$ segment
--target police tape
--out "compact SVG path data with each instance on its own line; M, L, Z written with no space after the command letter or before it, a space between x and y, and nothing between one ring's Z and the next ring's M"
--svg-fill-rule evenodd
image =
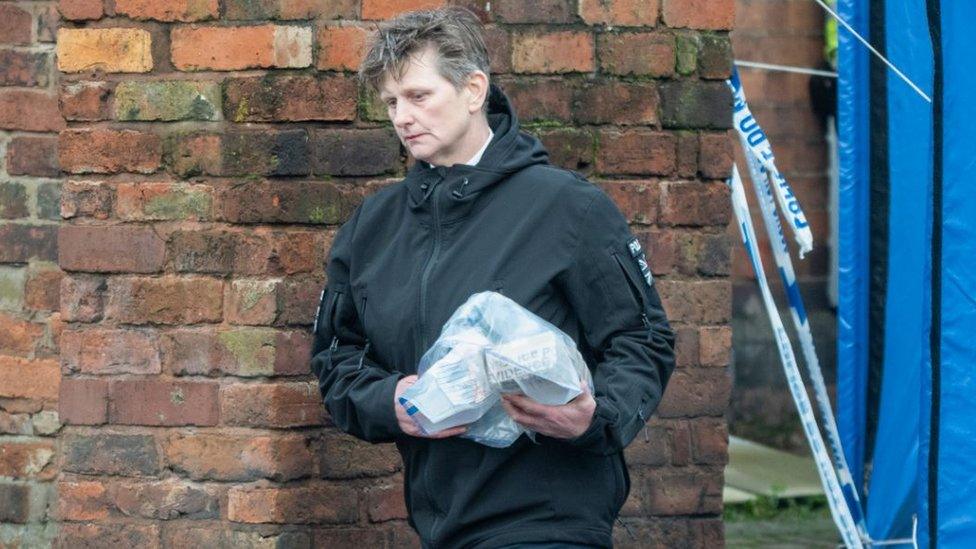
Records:
M777 199L785 217L790 221L790 227L799 246L799 253L801 258L813 248L813 236L801 207L785 177L780 173L775 164L775 159L770 142L749 109L737 70L733 68L731 79L727 81L733 93L733 123L737 132L744 137L744 148L750 151L761 161L774 185Z
M828 455L798 368L792 346L772 296L763 268L742 182L737 168L734 164L732 176L726 183L730 186L733 209L744 245L748 253L774 334L787 382L799 413L801 424L808 440L817 470L824 488L831 514L845 544L849 548L859 548L863 547L857 528L840 486L837 475Z
M862 539L870 539L864 519L861 502L845 456L814 343L813 336L798 285L788 247L777 213L772 189L762 165L745 145L745 136L740 133L755 194L760 207L775 262L785 289L793 323L796 330L811 382L813 386L814 399L823 422L824 430L845 499Z

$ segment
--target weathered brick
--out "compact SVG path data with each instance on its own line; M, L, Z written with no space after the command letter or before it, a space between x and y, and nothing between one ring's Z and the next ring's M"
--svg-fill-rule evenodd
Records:
M37 28L36 41L39 43L49 43L53 44L55 42L57 30L61 25L62 19L55 4L51 3L40 6L37 12Z
M610 196L621 211L629 223L644 225L654 224L657 220L659 204L659 190L660 184L655 180L599 180L595 182Z
M268 272L274 255L274 250L266 232L245 231L238 229L232 230L202 231L196 230L177 231L170 236L169 243L169 252L173 268L179 272L218 273L237 273L247 275L255 275Z
M281 0L225 0L223 18L229 20L260 20L275 19L279 17Z
M167 137L164 143L164 161L169 172L183 178L199 175L221 175L223 171L222 135L197 132L175 132Z
M165 242L152 228L146 227L118 226L92 226L66 225L61 227L59 234L60 266L69 271L152 273L160 270L163 264L165 253Z
M703 78L714 79L726 79L730 77L732 66L732 48L730 38L726 35L714 35L706 34L701 36L701 44L699 52L699 73Z
M5 441L0 452L0 476L23 479L40 480L52 480L57 474L57 467L55 457L55 440L39 440L26 442Z
M606 174L670 175L675 170L675 138L673 134L644 129L622 130L602 130L599 135L599 150L596 161L596 168L599 173Z
M220 392L220 408L222 422L228 425L283 428L322 425L324 421L324 409L318 389L314 384L301 382L258 384L237 384L222 386Z
M389 19L403 12L438 7L444 4L445 0L362 0L362 19L367 20L372 20Z
M7 524L23 524L29 522L30 516L31 486L26 484L15 484L4 482L0 482L0 523Z
M60 172L57 149L58 140L56 136L18 136L12 138L7 145L7 172L12 175L25 175L45 177L57 177Z
M658 99L655 85L648 83L628 83L616 81L590 81L575 92L574 107L575 118L578 123L589 124L645 125L655 125L658 121Z
M186 382L149 379L127 379L112 381L109 388L110 401L109 408L109 419L112 423L124 425L145 425L162 426L185 425L216 425L218 417L217 399L218 385L213 382Z
M131 81L121 82L115 87L114 108L114 116L116 120L131 121L158 121L195 120L215 121L221 119L221 95L218 82L175 80L173 81Z
M716 182L707 184L688 182L669 182L662 188L661 201L661 223L669 225L686 225L697 226L718 225L725 226L730 222L730 202L728 198L728 188L724 183Z
M244 523L320 523L339 524L356 522L358 515L356 489L351 486L326 484L292 488L264 488L232 487L228 493L228 507L227 516L230 521Z
M690 426L691 430L693 457L696 464L725 465L728 461L728 431L725 419L702 419L692 421Z
M692 450L691 433L689 425L689 420L679 419L664 424L669 436L669 447L671 460L671 464L682 467L691 464L692 460Z
M360 4L359 0L279 0L279 11L278 18L283 19L309 19L314 18L319 20L342 19L358 19Z
M701 46L701 37L699 33L695 32L677 32L675 36L676 69L677 73L683 76L689 76L695 73L698 66L698 57Z
M641 246L645 251L652 274L656 276L668 274L672 272L675 261L674 240L673 232L665 230L635 230L634 234L640 241Z
M66 219L78 217L93 217L97 219L107 219L111 214L113 194L112 189L109 185L99 181L87 181L69 180L64 183L61 195L60 216Z
M0 397L35 399L53 401L57 400L61 376L60 368L56 360L42 359L29 359L10 356L0 355ZM4 343L0 337L0 344Z
M367 492L367 507L370 522L381 522L399 519L404 520L408 518L404 497L404 488L402 482L397 482L393 484L374 487Z
M699 358L701 366L710 367L724 367L730 364L732 345L732 332L730 326L716 326L712 327L702 327L700 335L700 353Z
M182 481L174 479L170 480L149 482L123 482L112 486L111 491L112 504L125 516L167 520L180 519L214 519L219 518L218 498L213 488L204 488Z
M676 168L676 173L677 177L694 178L698 175L699 157L699 138L696 133L689 131L675 131L677 139Z
M161 369L157 338L154 333L146 331L114 329L82 329L62 332L61 343L61 362L63 371L90 374L159 374Z
M171 0L164 2L149 0L115 0L116 13L132 19L143 20L147 19L170 22L194 22L217 18L219 14L219 0Z
M151 133L128 130L77 130L69 129L59 133L59 161L63 170L70 173L110 173L123 172L152 173L158 169L161 161L162 147L160 137Z
M221 138L220 147L217 151L220 169L212 175L244 176L265 175L283 176L306 175L310 172L310 146L308 133L304 130L289 130L277 131L264 130L260 131L234 131L226 133Z
M512 47L512 69L518 73L553 73L592 72L595 67L593 34L576 31L553 31L542 33L521 33L513 36Z
M316 446L316 452L319 458L320 474L323 478L334 479L387 476L401 468L401 459L394 445L386 444L370 444L335 430L324 431L322 438Z
M731 284L726 280L686 281L659 281L659 289L669 319L680 322L699 322L707 324L718 324L728 322L731 317Z
M151 36L147 30L132 28L59 28L57 38L57 50L56 54L59 70L70 73L87 71L95 69L110 73L143 73L151 71L153 67Z
M368 37L371 31L363 26L337 23L321 26L317 32L317 39L319 46L316 67L320 70L357 71L365 53Z
M20 313L24 310L25 300L25 288L27 276L27 267L0 265L0 310L4 310L16 313Z
M491 14L501 23L538 23L553 24L574 22L575 16L573 9L575 3L568 0L542 0L534 2L527 2L520 0L497 0L491 4Z
M27 189L23 184L14 182L0 182L0 219L14 219L27 217L29 215Z
M8 413L0 410L0 434L23 435L28 435L32 434L31 416L26 413Z
M60 525L55 546L62 548L92 549L110 547L138 547L142 549L160 549L160 534L158 525L149 523L65 523Z
M662 418L682 417L721 416L727 408L731 389L731 380L727 371L716 369L692 369L675 371L669 382L668 388L656 412Z
M278 280L238 279L233 281L227 289L227 294L225 298L225 319L232 324L243 325L269 325L274 323L277 313L277 290L282 281Z
M225 82L226 101L224 107L224 117L235 122L282 121L347 121L355 119L356 111L357 85L352 77L333 75L318 76L256 77L231 79Z
M722 507L722 471L688 471L668 469L652 469L648 474L646 481L646 512L657 515L715 514L720 512Z
M485 40L487 49L490 55L490 71L492 76L511 72L511 61L512 57L511 44L511 36L506 27L490 24L485 26L484 31Z
M372 526L363 528L320 528L313 531L312 547L382 547L400 548L400 545L384 545L392 542L395 537L395 533ZM406 523L393 523L397 525ZM413 532L408 526L408 531ZM420 547L418 542L415 547Z
M66 472L95 475L154 476L160 471L159 456L154 438L149 435L135 435L100 433L88 434L69 433L61 437L61 450L63 457L62 468Z
M209 330L177 330L164 335L163 342L166 369L176 375L218 375L222 374L246 377L308 373L307 355L299 361L302 371L296 371L296 366L288 363L294 356L290 348L298 346L299 351L310 352L309 346L297 335L264 328L239 328L217 332Z
M653 421L640 432L625 450L625 454L628 465L633 469L634 466L649 466L656 467L664 465L668 462L668 431L661 425L657 424Z
M174 27L171 33L171 50L172 62L177 69L185 71L200 70L240 70L254 68L301 68L310 66L312 62L312 29L295 26L259 25L243 27Z
M26 356L32 352L37 341L44 332L44 325L5 314L0 313L0 353ZM10 368L20 368L20 365L12 364Z
M42 132L52 132L59 131L65 128L65 122L58 109L58 97L48 91L34 90L0 89L0 129Z
M108 518L110 505L109 498L105 484L98 481L60 481L58 485L58 519L65 521L100 521Z
M0 4L0 44L25 45L30 44L32 35L31 30L33 21L30 12L19 6L12 3Z
M598 36L597 47L601 70L614 75L635 75L659 77L666 77L674 75L675 61L675 41L671 35L658 32L627 32L602 33Z
M103 16L103 0L58 0L58 10L63 18L67 20L85 20L98 19Z
M61 184L60 180L52 182L42 182L37 185L35 214L39 219L50 220L60 220Z
M278 322L287 325L303 324L311 326L313 322L318 300L323 283L319 278L307 279L298 279L291 277L283 282L278 291L279 299L279 309Z
M203 322L220 322L222 315L222 300L223 288L220 280L205 278L180 278L167 276L162 278L137 278L125 277L108 280L108 301L106 312L108 317L122 322L138 324L150 323L159 324L187 324Z
M725 82L705 82L682 80L661 83L658 87L661 99L661 124L666 127L693 128L707 128L724 129L732 126L732 106L731 93Z
M196 480L243 481L265 478L281 482L309 476L314 472L313 455L305 438L301 435L257 436L252 434L240 435L217 433L174 433L163 442L163 450L167 465L174 470Z
M58 269L35 269L30 274L25 287L25 304L28 309L39 311L55 311L59 310L61 277L63 273Z
M573 108L574 87L566 78L542 79L519 78L505 80L497 82L503 89L518 113L520 121L529 122L536 120L569 122L572 118Z
M691 276L699 275L706 276L722 276L730 274L732 241L726 233L679 232L674 234L677 257L676 264L680 273Z
M730 176L733 159L733 151L731 139L727 133L705 133L700 136L700 146L698 163L700 172L705 178L723 179Z
M541 129L533 132L543 143L549 154L551 163L557 166L572 170L588 173L594 167L594 134L588 130L582 130L571 128L558 128L554 129Z
M130 221L186 220L205 221L212 219L213 199L213 189L210 185L164 182L139 182L137 183L120 183L115 188L115 214L118 219Z
M66 424L75 425L96 425L106 423L108 416L108 382L101 379L79 379L68 377L62 380L58 402L58 411L60 420Z
M112 85L106 82L99 82L84 81L63 83L60 89L59 102L62 114L67 120L80 121L92 121L109 119L109 101L112 91Z
M735 19L735 0L663 0L662 13L663 22L668 26L674 28L684 27L697 29L716 30L731 30Z
M30 52L10 50L0 50L0 86L47 87L50 81L49 76L52 57L47 52Z
M399 162L399 141L394 131L390 129L379 128L375 129L311 129L312 172L316 174L341 175L372 175L390 172L396 169Z
M241 182L221 189L218 195L218 219L234 223L270 223L339 224L348 219L354 209L363 201L362 187L341 187L331 182L262 180Z
M654 27L657 22L659 7L659 0L580 0L579 9L579 15L588 25L601 24L615 26L641 26Z
M62 277L60 295L60 308L62 319L68 322L96 322L101 320L103 312L104 295L107 288L104 277L84 275L71 275Z

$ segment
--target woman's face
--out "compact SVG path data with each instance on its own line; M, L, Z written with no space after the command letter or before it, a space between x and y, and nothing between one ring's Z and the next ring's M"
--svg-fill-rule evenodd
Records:
M437 71L437 53L431 46L411 56L401 77L399 81L387 75L380 90L380 98L387 106L388 114L401 141L414 158L436 165L448 166L466 162L482 145L473 129L474 116L480 114L484 91L477 83L467 85L459 90Z

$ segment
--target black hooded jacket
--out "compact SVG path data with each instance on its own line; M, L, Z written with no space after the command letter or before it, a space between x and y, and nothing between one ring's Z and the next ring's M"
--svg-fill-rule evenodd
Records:
M603 191L575 173L549 165L547 152L536 138L521 131L507 96L494 83L490 89L488 119L494 135L477 166L430 167L426 162L415 162L404 180L368 197L338 232L331 249L325 289L316 316L311 365L332 420L342 430L370 442L395 442L404 462L405 498L411 524L427 548L494 547L524 542L559 541L610 546L613 522L628 495L630 482L622 450L634 438L658 404L674 366L673 337L642 252L619 209ZM473 293L497 290L566 332L576 343L593 374L597 406L591 425L580 437L566 441L539 435L535 444L524 435L508 448L495 449L458 437L436 440L407 436L398 426L394 406L394 387L402 377L416 373L417 365L452 313Z

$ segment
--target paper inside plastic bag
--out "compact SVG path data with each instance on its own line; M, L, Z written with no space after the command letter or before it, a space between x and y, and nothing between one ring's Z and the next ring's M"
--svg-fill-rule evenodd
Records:
M399 401L425 433L431 434L459 425L468 425L467 432L462 436L493 447L505 447L512 443L523 433L533 434L515 423L501 406L500 395L504 393L521 393L542 404L561 406L581 394L580 381L585 380L592 392L592 377L573 340L558 328L503 295L493 292L481 292L472 296L458 308L444 326L438 339L424 355L418 367L419 380L402 394Z

